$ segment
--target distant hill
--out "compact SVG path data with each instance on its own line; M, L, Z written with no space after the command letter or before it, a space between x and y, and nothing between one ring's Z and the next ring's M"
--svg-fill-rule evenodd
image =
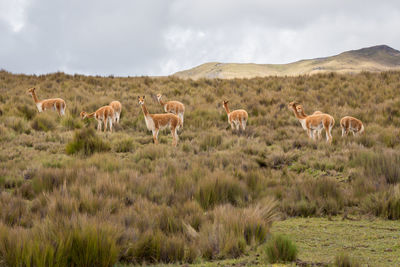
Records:
M348 51L337 55L323 58L308 59L286 64L268 64L238 63L224 63L212 62L203 64L188 70L178 72L172 75L182 78L190 78L194 79L205 78L246 78L270 76L296 76L306 74L312 74L329 72L348 73L357 73L363 71L378 72L390 70L400 70L400 51L394 49L385 45L380 45L371 47Z

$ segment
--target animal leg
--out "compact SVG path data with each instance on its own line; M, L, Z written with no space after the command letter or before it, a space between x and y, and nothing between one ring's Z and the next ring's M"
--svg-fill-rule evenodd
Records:
M173 139L173 144L172 142L173 146L177 147L175 146L177 146L177 141L178 137L177 134L177 130L178 129L174 128L170 130L172 131L171 132Z
M100 131L101 131L101 121L98 121L98 123L97 130Z
M110 132L112 132L112 119L110 116L109 121Z
M247 122L246 120L242 120L242 129L245 130Z
M345 133L346 132L344 127L340 128L342 129L342 137L344 137Z
M154 131L153 129L153 139L155 144L158 144L158 135L159 129L155 129Z
M107 126L107 118L104 118L103 120L104 128L104 132L106 132Z

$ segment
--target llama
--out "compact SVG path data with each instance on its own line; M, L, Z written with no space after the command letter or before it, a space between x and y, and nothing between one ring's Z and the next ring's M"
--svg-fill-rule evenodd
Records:
M114 109L114 113L115 117L114 121L117 123L119 123L121 111L122 111L122 106L120 102L118 101L113 101L108 105L110 106Z
M33 88L29 88L28 92L32 97L35 103L39 113L46 110L53 109L51 110L56 110L59 116L61 116L65 115L66 104L64 100L60 98L56 98L41 100L39 100L37 96L35 90L37 89Z
M160 129L169 128L173 137L173 141L172 145L175 146L177 145L178 137L177 131L182 125L182 119L176 115L171 113L159 114L150 114L147 109L145 105L145 96L142 97L138 96L138 101L141 106L144 116L146 125L148 129L152 131L154 143L158 145L158 134Z
M345 116L340 120L340 124L342 131L342 137L347 136L350 130L353 134L353 136L359 135L363 133L364 131L364 126L362 122L360 120L350 116Z
M304 116L309 116L305 114L304 109L302 105L297 105L296 108L298 112L299 113L303 115ZM317 137L318 140L322 139L322 132L323 128L322 128L318 130L317 133L318 134ZM319 111L315 111L312 115L324 114L323 112Z
M228 118L228 122L231 126L232 130L234 129L234 125L235 125L237 130L239 130L239 125L243 131L245 130L248 118L248 114L245 110L241 109L232 111L230 111L228 107L228 102L230 101L223 101L223 106L227 114Z
M161 94L157 94L157 101L158 101L160 105L164 107L165 112L170 113L172 113L178 116L182 121L182 124L183 126L185 108L184 104L178 101L172 101L164 102L161 100L162 96Z
M105 132L107 128L107 124L109 125L109 129L111 133L112 132L112 128L113 120L115 119L114 110L111 106L103 106L94 112L90 113L88 113L84 111L81 112L80 115L82 119L89 118L94 118L96 119L98 123L97 130L101 132L102 125L102 121L104 124L104 132Z
M298 103L296 102L292 102L288 104L288 108L291 109L296 117L300 122L303 128L303 129L307 130L307 134L311 139L315 140L315 136L314 131L318 131L323 128L325 129L327 142L331 143L332 141L332 137L331 132L335 122L334 118L331 115L327 114L319 114L307 116L297 111L297 107Z

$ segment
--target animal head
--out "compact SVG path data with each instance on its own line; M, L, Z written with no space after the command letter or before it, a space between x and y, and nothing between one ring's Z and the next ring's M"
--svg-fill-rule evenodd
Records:
M230 101L224 100L223 102L223 106L227 105L229 102Z
M37 89L33 88L30 88L27 92L27 93L32 95L35 91Z
M143 105L144 104L145 96L140 97L139 95L138 97L138 101L140 105Z
M157 94L156 96L158 101L160 101L162 96L161 94Z
M84 111L83 110L80 114L80 116L83 120L84 119L87 117L87 113Z
M288 106L289 109L293 109L293 110L297 111L296 106L297 108L298 102L294 101L293 101L289 103Z
M303 106L301 105L297 105L296 108L297 112L302 113L304 112Z

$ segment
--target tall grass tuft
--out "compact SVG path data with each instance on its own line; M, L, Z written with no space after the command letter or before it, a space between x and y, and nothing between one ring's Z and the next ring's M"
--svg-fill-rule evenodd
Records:
M351 257L347 254L345 253L341 253L335 257L334 266L337 267L361 267L361 264L355 259Z
M99 138L93 129L89 128L84 129L75 131L73 140L66 145L66 154L76 154L81 153L84 155L91 155L96 152L101 152L108 151L111 149L110 145Z
M284 262L291 262L296 260L297 258L298 251L297 247L287 236L283 235L279 234L281 235L276 235L271 238L266 245L265 250L267 256L270 263Z

